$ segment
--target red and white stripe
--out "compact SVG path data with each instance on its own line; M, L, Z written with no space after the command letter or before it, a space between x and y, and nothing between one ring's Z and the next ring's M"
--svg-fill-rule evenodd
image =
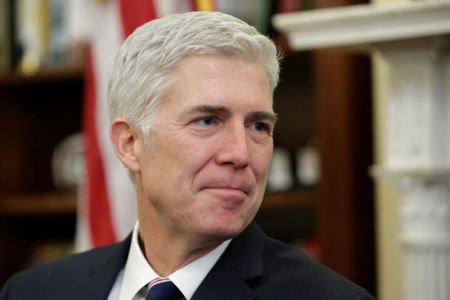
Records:
M147 285L147 291L148 291L154 286L165 282L169 282L171 280L167 278L157 278L153 280Z
M213 7L213 0L193 0L189 1L175 0L108 0L106 1L96 1L92 6L93 11L89 12L92 18L92 25L91 40L85 76L84 114L83 127L86 147L85 182L80 191L75 247L77 252L91 248L114 243L124 238L131 230L137 218L135 193L127 171L118 159L115 154L109 138L110 121L108 116L106 100L107 94L107 85L110 71L115 54L126 37L140 25L154 18L170 13L185 11L195 9L204 9Z
M76 240L76 249L79 251L116 242L122 239L131 231L136 219L136 206L135 193L127 171L118 159L115 154L109 138L109 121L106 102L108 78L114 56L124 39L138 26L156 17L154 6L151 0L113 0L111 1L98 2L94 5L92 35L86 70L85 84L83 129L85 134L86 154L86 168L85 183L80 192Z

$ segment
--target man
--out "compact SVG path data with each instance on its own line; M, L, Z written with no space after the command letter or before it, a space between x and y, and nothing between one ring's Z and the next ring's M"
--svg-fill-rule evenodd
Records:
M118 157L129 170L135 185L138 202L138 221L131 236L122 243L66 258L15 276L3 288L0 299L173 299L268 299L373 299L367 292L291 248L267 237L252 221L262 201L273 147L272 135L276 117L272 109L272 95L278 81L279 67L276 48L272 42L245 23L233 17L219 13L195 12L170 16L142 25L126 40L116 57L108 92L111 117L111 139Z

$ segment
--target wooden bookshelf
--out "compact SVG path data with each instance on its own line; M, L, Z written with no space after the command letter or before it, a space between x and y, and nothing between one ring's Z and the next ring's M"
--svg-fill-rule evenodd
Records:
M0 74L0 128L2 132L2 147L0 147L0 225L0 286L14 273L28 266L33 259L36 249L46 244L66 244L72 242L74 237L77 204L75 195L59 191L55 186L52 173L52 160L54 151L65 138L81 130L81 119L83 84L83 70L80 66L66 69L43 70L31 76L14 73Z
M38 193L36 194L13 194L0 197L0 215L7 216L35 216L58 215L64 215L75 214L77 209L77 198L75 194L71 193ZM316 209L317 205L317 197L314 190L309 191L271 192L266 194L262 203L261 209L265 210L276 209Z
M282 192L267 192L262 203L261 209L265 210L276 209L316 209L318 204L318 199L314 188L309 190L294 191Z
M21 194L9 195L0 197L0 215L11 217L41 216L62 215L72 215L76 213L77 203L76 195L68 193L44 193L40 194Z
M73 66L73 67L61 69L46 69L39 71L32 75L27 75L15 72L4 73L0 73L0 87L7 87L9 88L21 86L26 86L32 84L59 83L59 82L79 80L83 77L84 69L80 66Z

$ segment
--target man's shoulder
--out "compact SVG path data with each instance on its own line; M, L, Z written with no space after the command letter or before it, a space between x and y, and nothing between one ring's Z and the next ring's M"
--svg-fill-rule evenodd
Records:
M98 248L72 255L46 263L42 264L18 273L11 277L2 288L0 295L0 300L7 299L24 299L24 297L31 297L36 294L49 295L53 297L67 295L70 291L74 291L81 281L90 279L97 269L97 274L103 274L102 266L107 266L114 272L118 273L123 262L122 259L126 259L126 256L121 253L123 247L122 243ZM36 299L45 299L41 295ZM114 273L110 278L115 278ZM115 266L111 266L112 261Z
M256 223L252 223L239 235L234 239L211 274L209 283L214 285L211 281L238 274L252 290L258 299L298 299L369 300L374 298L361 287L351 282L327 267L293 247L266 236ZM235 287L239 287L240 282L235 281Z
M83 252L77 253L58 259L45 263L36 266L16 274L14 277L34 277L35 274L39 274L39 277L52 276L60 277L61 276L73 276L85 271L90 266L99 260L106 256L106 257L110 254L117 248L117 244L113 245L96 248Z
M273 288L284 290L289 295L296 295L304 297L307 295L312 299L372 299L369 293L362 288L310 257L295 248L270 238L266 238L264 249L264 278L266 288L273 290Z

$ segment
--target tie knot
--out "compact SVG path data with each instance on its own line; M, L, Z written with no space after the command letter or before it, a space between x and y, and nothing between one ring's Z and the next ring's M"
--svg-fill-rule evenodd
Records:
M175 285L169 279L159 278L150 282L148 286L148 292L146 300L173 300L184 299L183 295Z

